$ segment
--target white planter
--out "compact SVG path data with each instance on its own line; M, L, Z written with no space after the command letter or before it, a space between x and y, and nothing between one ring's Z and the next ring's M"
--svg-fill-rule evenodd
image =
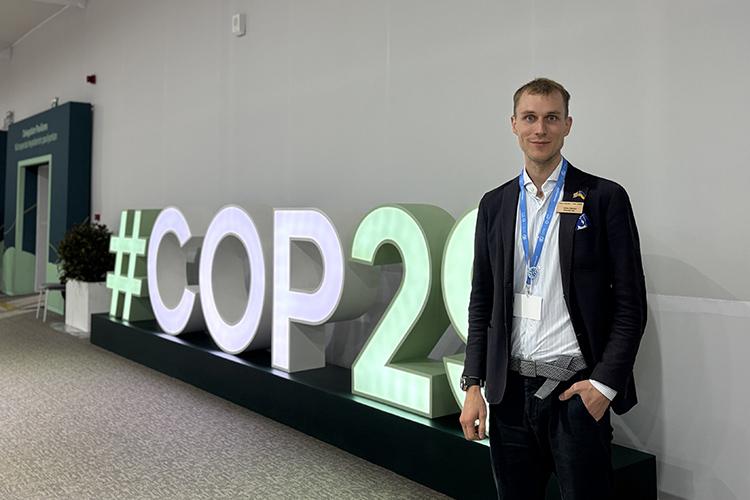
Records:
M107 288L105 282L84 282L73 280L68 280L66 284L65 311L65 324L86 332L90 332L91 319L91 315L97 313L108 312L110 308L111 296L111 290Z

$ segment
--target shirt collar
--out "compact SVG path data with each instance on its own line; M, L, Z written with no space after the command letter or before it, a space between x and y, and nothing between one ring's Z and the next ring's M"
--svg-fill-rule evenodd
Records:
M561 160L548 178L544 183L542 187L543 192L547 192L553 189L554 184L556 183L559 177L560 173L562 169L562 164L564 160L561 157ZM523 178L524 186L527 191L536 194L536 188L526 170L524 167L523 172Z

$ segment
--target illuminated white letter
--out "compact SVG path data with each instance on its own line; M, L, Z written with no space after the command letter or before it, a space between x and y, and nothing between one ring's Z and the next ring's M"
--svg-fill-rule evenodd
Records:
M161 211L153 226L148 247L147 269L149 296L155 318L163 331L173 335L178 335L185 331L195 331L204 329L205 325L200 307L196 307L197 284L188 282L186 267L194 264L195 250L200 244L201 238L193 238L185 218L178 208L170 207Z
M344 281L344 260L342 247L336 230L329 218L322 212L312 209L299 210L275 210L274 215L274 269L272 359L272 366L289 372L325 367L325 340L322 327L316 328L312 325L320 325L332 318L341 298ZM306 241L315 245L322 259L322 278L316 290L312 292L297 291L292 289L291 276L291 244L296 241Z
M207 231L200 260L199 278L203 311L210 334L220 349L233 355L250 348L268 347L267 335L258 335L258 328L262 316L265 294L265 268L263 252L257 228L250 217L242 208L235 206L227 206L217 213ZM232 284L238 284L241 289L224 286L214 288L215 264L218 270L225 270L235 275ZM232 269L221 268L223 263L215 262L217 254L222 252L226 255L231 254ZM217 302L221 305L222 312L230 311L230 315L237 316L227 321L221 314ZM250 264L248 268L243 264ZM220 245L225 251L220 250Z

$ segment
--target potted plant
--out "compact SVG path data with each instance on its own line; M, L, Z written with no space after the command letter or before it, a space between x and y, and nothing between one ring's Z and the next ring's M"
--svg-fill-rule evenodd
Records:
M109 252L111 231L103 224L85 222L73 226L66 234L58 246L60 277L62 283L66 285L65 298L65 320L66 324L86 332L90 331L91 314L109 311L111 292L106 286L106 274L114 268L115 256Z

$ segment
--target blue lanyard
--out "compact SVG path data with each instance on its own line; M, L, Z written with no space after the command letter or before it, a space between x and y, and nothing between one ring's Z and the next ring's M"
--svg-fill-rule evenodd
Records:
M526 199L526 190L524 184L524 174L523 169L519 178L520 196L521 235L526 263L527 263L526 284L526 292L530 293L531 287L539 272L538 264L552 218L555 212L558 200L563 187L568 166L567 160L563 158L562 167L550 200L537 240L533 256L529 255L528 221Z

